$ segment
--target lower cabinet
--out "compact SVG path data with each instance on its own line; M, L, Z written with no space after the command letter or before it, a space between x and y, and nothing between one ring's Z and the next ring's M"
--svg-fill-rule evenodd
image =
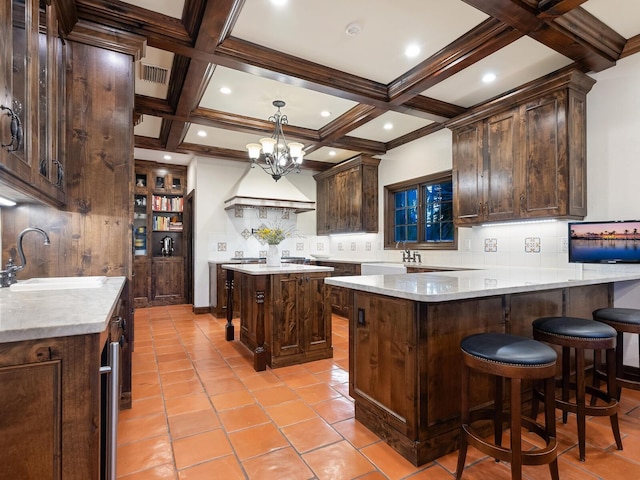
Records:
M101 416L100 369L101 354L107 338L105 333L0 344L0 403L2 411L0 415L0 479L75 480L100 480L100 420Z
M349 310L348 291L340 287L327 285L329 302L330 304L332 313L342 316L347 317L349 316ZM361 274L360 263L331 262L327 261L315 261L316 265L321 266L333 267L335 271L331 272L331 276L352 276Z
M179 257L152 258L151 287L152 302L155 304L175 304L184 302L184 259Z
M240 341L255 352L260 350L261 346L266 354L266 365L276 368L326 358L332 358L331 329L331 316L325 306L325 285L324 280L329 274L324 272L269 275L258 276L235 273L234 288L240 288L241 314ZM260 345L262 336L264 343Z
M150 288L150 272L151 262L146 256L141 258L134 256L133 269L133 295L135 307L143 307L148 305L151 297Z

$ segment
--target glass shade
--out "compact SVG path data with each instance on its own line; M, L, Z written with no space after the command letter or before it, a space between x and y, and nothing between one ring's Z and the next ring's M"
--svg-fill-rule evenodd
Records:
M290 156L294 159L296 159L302 156L303 154L302 152L303 144L298 142L292 142L288 144Z
M269 155L273 153L274 152L274 148L277 142L272 138L261 138L260 142L262 146L262 150L265 155Z
M261 145L256 143L251 143L246 145L246 147L249 153L249 157L252 159L258 159L260 155Z

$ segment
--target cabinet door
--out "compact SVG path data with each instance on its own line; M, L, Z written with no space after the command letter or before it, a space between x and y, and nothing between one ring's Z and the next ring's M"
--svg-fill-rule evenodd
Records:
M487 159L483 176L484 219L492 221L511 220L518 217L517 204L517 193L515 189L515 181L517 177L518 154L517 139L519 134L518 113L517 108L508 112L491 117L487 121Z
M327 286L323 281L329 274L307 274L302 282L300 295L304 300L304 310L301 312L303 324L303 345L306 352L325 349L331 345L331 312L326 312L324 299Z
M150 261L145 257L141 258L135 258L133 265L133 295L136 306L141 307L147 306L150 299Z
M526 218L560 216L567 214L567 189L569 184L567 166L566 115L566 97L564 93L555 93L522 106L523 130L522 134L524 162L520 198L521 217Z
M478 223L482 220L484 204L482 193L483 155L483 125L481 121L469 126L453 131L453 161L454 215L455 223L461 225Z
M168 258L154 258L152 261L152 277L151 293L153 301L164 301L168 303L180 303L184 301L184 273L183 258L170 257Z
M362 179L362 168L359 166L348 170L344 174L342 189L341 193L344 199L344 212L340 213L344 217L345 225L344 223L345 232L357 232L362 230L362 215L363 201L362 194L363 190Z
M0 368L0 403L2 410L0 417L0 477L8 479L61 479L60 455L62 450L61 421L62 388L61 379L61 361L48 361Z
M304 274L291 274L287 275L272 275L272 293L273 329L272 336L273 340L272 353L273 357L283 357L289 355L300 355L304 350L302 343L302 335L304 322L306 303L304 296Z

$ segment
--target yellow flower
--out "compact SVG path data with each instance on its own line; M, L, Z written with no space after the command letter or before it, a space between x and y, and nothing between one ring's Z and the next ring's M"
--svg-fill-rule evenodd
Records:
M270 228L264 227L256 230L255 234L260 240L264 241L270 245L277 245L281 242L288 236L286 232L280 228Z

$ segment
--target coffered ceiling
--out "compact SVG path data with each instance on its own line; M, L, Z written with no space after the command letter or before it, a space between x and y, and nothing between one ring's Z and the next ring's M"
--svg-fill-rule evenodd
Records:
M168 153L176 163L198 155L247 161L246 145L272 132L268 117L275 114L274 99L287 102L281 113L288 116L287 140L297 140L305 144L305 166L319 170L360 153L376 155L446 127L447 122L474 106L564 69L576 68L584 72L597 72L614 66L619 59L640 51L640 1L636 0L139 0L116 1L76 0L77 18L146 37L147 45L143 58L136 62L135 138L136 158L159 160ZM486 74L496 75L493 83L482 82ZM406 55L407 47L414 47L413 55Z

